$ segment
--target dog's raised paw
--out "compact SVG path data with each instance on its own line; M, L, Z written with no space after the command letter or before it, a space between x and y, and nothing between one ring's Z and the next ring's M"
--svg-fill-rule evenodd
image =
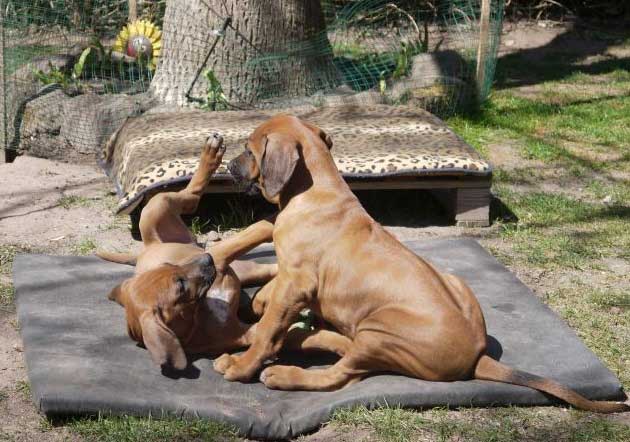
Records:
M223 137L219 133L215 133L207 137L206 141L203 147L200 160L202 164L206 164L212 173L218 168L222 162L222 158L226 150L223 140Z
M215 132L207 137L204 150L214 150L222 154L225 150L224 140L221 134Z

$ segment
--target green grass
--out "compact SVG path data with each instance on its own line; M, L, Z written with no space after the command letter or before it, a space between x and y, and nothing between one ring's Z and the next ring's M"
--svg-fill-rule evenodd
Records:
M630 206L630 181L625 181L614 183L607 183L600 180L590 180L585 187L586 192L592 197L603 201L607 196L611 199L610 204L617 204L626 206Z
M545 297L546 302L556 311L575 329L580 337L590 349L594 351L619 378L624 386L630 387L630 339L630 297L628 293L597 287L575 280L570 287L562 287L549 291ZM612 313L611 308L615 308L616 313Z
M513 408L508 407L483 410L466 409L453 412L443 409L435 409L420 413L410 410L386 407L370 411L364 407L338 410L330 422L341 434L352 432L358 429L366 430L376 437L368 439L381 442L449 441L492 442L541 441L562 441L573 442L582 441L621 442L630 439L630 427L607 420L603 417L594 417L584 413L576 412L564 413L560 410L538 413L531 409Z
M14 287L10 284L0 283L0 311L13 311L14 291Z
M477 113L467 116L455 116L447 119L448 124L461 136L483 154L487 154L485 147L488 143L499 143L505 140L517 140L522 145L521 154L524 158L539 160L546 163L559 162L574 167L572 174L584 174L584 169L598 171L620 168L627 170L630 166L630 75L626 69L615 69L606 75L597 77L597 82L593 81L594 76L581 72L575 72L558 82L550 82L543 84L541 93L534 98L520 96L509 90L496 91ZM585 153L590 151L616 155L617 161L596 161ZM615 87L620 95L605 95L599 89L589 90L591 84L601 84L607 88ZM566 83L572 87L559 87Z
M601 308L618 307L625 309L630 308L630 292L610 291L604 291L600 289L592 292L588 298L590 303Z
M206 420L162 419L140 418L128 416L122 417L100 417L93 419L80 419L69 423L69 428L87 441L112 442L151 442L174 441L228 441L236 439L234 430L223 424Z
M273 213L278 210L261 198L253 198L243 195L233 195L229 196L213 194L205 194L200 203L197 212L194 216L185 216L184 219L187 224L195 235L213 230L220 232L233 229L242 229L253 223L256 220L265 217Z
M202 234L207 228L210 223L210 220L202 221L200 217L197 216L192 219L190 227L191 232L196 236Z
M227 202L228 210L221 212L218 216L214 223L217 229L228 230L226 229L246 227L254 222L254 208L248 205L242 205L233 200L228 200Z
M2 244L0 247L0 274L5 275L10 274L12 267L13 261L16 255L20 253L25 253L30 251L30 249L22 246L9 244Z
M83 239L72 247L72 253L79 255L87 255L93 253L97 249L97 245L92 238L88 238Z
M22 380L23 381L18 381L16 384L15 390L20 393L24 395L25 398L30 398L31 394L31 390L30 385L28 381Z
M600 258L607 257L626 259L630 256L630 231L627 227L627 220L630 215L630 207L619 205L610 205L583 202L565 195L540 192L530 193L517 193L503 190L498 193L516 216L519 222L501 224L501 238L511 244L516 253L511 260L521 260L528 264L540 267L563 267L580 269Z
M73 195L68 195L60 198L57 202L57 204L65 209L69 209L73 207L81 206L84 207L89 205L90 200L84 197Z
M0 402L2 402L8 398L8 393L2 390L0 390Z

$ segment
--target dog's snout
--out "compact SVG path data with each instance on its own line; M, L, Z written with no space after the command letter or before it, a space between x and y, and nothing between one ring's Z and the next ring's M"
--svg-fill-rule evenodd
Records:
M207 267L212 266L214 262L212 257L210 254L206 253L202 255L201 255L200 259L199 264L205 267Z
M199 264L201 268L203 278L208 282L211 283L213 282L216 276L216 270L214 264L214 260L210 254L206 253L200 257Z
M227 167L230 173L234 176L240 176L238 163L237 162L235 157L235 159L230 160Z

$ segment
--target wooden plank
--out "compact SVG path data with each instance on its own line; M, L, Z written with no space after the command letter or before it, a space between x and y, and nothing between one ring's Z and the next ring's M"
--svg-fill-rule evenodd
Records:
M397 177L378 179L363 180L348 178L346 180L352 190L394 190L417 189L446 189L469 188L490 188L491 184L491 177L470 177ZM212 180L209 186L206 190L206 193L238 193L242 191L235 183L230 180Z
M480 188L461 188L457 189L455 209L455 219L458 226L469 227L487 227L490 223L490 200L491 196L489 187L484 187Z
M482 99L483 87L485 80L485 67L487 58L490 24L490 9L491 0L481 0L480 23L479 41L477 55L476 81L478 98Z
M448 215L451 219L455 219L456 213L457 189L432 189L431 194L437 201L446 211Z

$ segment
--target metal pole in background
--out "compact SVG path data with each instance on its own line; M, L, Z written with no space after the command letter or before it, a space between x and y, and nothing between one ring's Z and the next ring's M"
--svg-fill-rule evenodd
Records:
M488 52L488 48L490 25L490 6L491 0L481 0L480 21L480 28L478 49L477 56L476 82L477 90L477 96L480 101L484 98L485 85L486 63Z

